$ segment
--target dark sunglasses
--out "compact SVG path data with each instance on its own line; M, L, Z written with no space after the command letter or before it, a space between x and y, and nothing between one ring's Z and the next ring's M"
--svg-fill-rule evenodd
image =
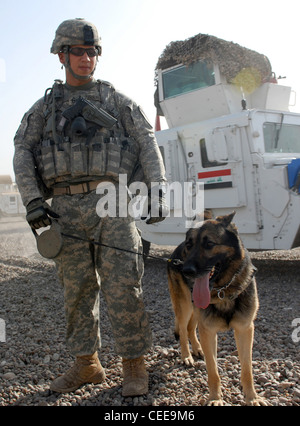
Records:
M94 57L98 55L99 54L98 49L94 48L87 48L77 47L73 47L69 49L69 51L70 53L76 56L83 56L86 52L89 57Z

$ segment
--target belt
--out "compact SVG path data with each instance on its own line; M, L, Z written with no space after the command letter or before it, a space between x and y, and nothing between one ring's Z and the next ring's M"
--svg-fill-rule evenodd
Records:
M53 188L53 194L54 196L63 195L71 195L87 193L93 190L95 190L100 182L103 182L103 180L98 180L100 181L94 181L78 183L79 184L70 185L66 187L57 187Z

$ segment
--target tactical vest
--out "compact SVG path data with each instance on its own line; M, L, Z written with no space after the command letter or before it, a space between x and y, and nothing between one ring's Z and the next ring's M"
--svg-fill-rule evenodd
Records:
M119 109L114 96L114 88L107 83L98 80L90 91L82 91L79 97L77 93L66 89L61 82L56 81L52 88L46 91L44 99L44 114L46 123L41 141L36 147L34 154L38 173L48 189L54 186L64 186L70 183L96 180L100 177L108 177L117 181L120 174L127 174L129 184L138 169L139 147L138 143L128 135L122 125L119 115Z

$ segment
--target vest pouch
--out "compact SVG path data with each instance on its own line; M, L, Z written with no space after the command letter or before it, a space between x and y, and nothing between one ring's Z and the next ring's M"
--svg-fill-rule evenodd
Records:
M43 167L41 168L43 169L42 174L43 177L48 180L56 177L55 165L53 151L54 146L53 145L52 141L44 141L42 142L41 151L41 159ZM46 144L47 142L47 146L43 146L43 144Z
M89 175L91 176L95 175L97 176L101 176L105 175L106 169L106 144L104 143L95 143L91 145L89 155Z
M127 174L129 178L132 174L136 164L137 160L137 155L123 149L121 152L121 159L119 171L120 174Z
M80 143L74 142L72 143L71 144L71 150L70 154L71 162L71 173L72 177L77 177L86 176L87 174L88 169L87 164L87 149L84 143Z
M65 143L62 147L60 146L55 145L54 148L55 164L57 176L58 177L71 174L70 173L70 160L69 153L67 148L68 148L70 144Z
M121 146L120 146L116 143L110 141L110 142L106 144L107 154L107 158L106 175L119 178L118 177L120 173L121 151Z

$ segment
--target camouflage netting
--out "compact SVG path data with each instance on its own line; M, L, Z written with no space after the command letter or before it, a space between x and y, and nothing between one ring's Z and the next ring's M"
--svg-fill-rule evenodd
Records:
M229 83L233 81L237 74L245 68L250 68L258 71L262 81L269 78L272 72L271 65L267 57L252 50L242 47L235 43L226 41L210 35L203 34L199 34L183 41L179 41L171 42L165 49L159 58L156 69L165 69L180 64L189 65L197 61L202 60L208 63L214 63L218 64L221 72Z

